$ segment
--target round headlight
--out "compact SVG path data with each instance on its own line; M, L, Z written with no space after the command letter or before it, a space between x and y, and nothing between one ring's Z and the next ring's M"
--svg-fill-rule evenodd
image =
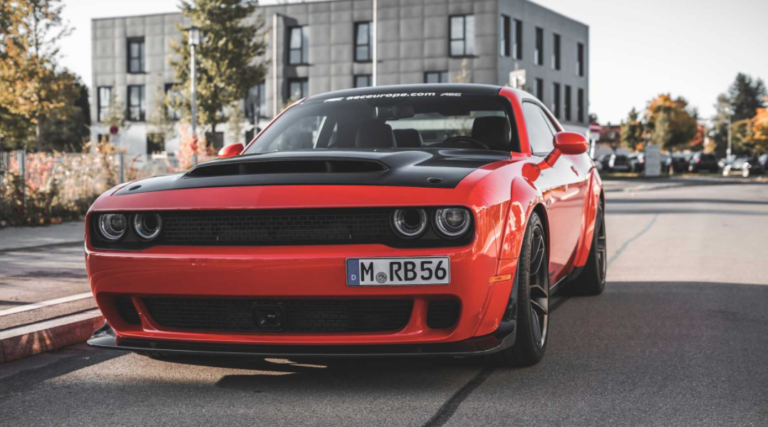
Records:
M127 228L128 222L126 216L122 214L101 214L98 220L98 230L102 238L108 241L116 241L123 237Z
M396 232L403 238L411 239L419 237L427 228L427 215L424 209L398 209L394 212L393 219L393 224Z
M148 214L138 214L133 217L133 228L137 236L141 239L146 241L155 239L160 234L162 227L162 220L159 214L153 213Z
M440 234L448 238L458 238L467 232L471 224L471 214L467 209L459 208L444 208L436 210L435 219L435 223Z

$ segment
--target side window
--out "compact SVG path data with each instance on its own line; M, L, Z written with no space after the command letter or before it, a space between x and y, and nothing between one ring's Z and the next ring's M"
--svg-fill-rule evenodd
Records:
M528 132L529 140L533 154L547 154L554 149L553 142L554 133L548 121L540 107L533 103L529 102L523 102L523 111Z

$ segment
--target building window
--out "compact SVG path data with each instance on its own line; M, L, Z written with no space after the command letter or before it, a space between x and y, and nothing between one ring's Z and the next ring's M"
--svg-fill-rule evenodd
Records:
M354 78L354 87L357 88L369 87L372 86L372 75L368 74L364 75L355 75Z
M511 54L511 49L512 45L511 38L511 21L510 17L505 15L501 15L501 19L500 26L502 36L500 38L500 55L504 57L509 57Z
M97 121L102 122L108 116L111 102L112 98L112 87L107 86L103 86L98 88L97 108L98 114Z
M536 31L535 47L534 60L537 65L544 65L544 42L543 29L538 27L537 26Z
M266 84L263 82L250 89L245 101L245 115L249 122L256 124L259 118L265 118L267 113L266 90Z
M289 30L289 65L301 65L309 63L309 52L308 48L309 40L309 26L300 26L298 27L291 27Z
M449 83L449 76L447 71L439 71L437 72L426 72L424 79L425 83Z
M161 133L147 133L147 145L146 154L160 153L165 152L165 135Z
M474 55L475 34L475 22L474 15L463 15L459 16L454 16L450 17L450 56L455 57L462 57Z
M523 37L523 31L522 33L523 26L522 21L516 19L512 22L514 22L514 31L513 48L514 58L518 60L523 60L523 51L522 47Z
M536 90L535 95L540 101L545 102L543 101L544 93L544 84L542 79L538 78L536 78L535 83Z
M558 34L553 34L553 44L552 65L553 70L561 70L561 36Z
M584 56L585 58L584 49L584 44L580 43L578 43L577 48L577 75L583 77L584 75Z
M578 89L577 100L577 118L578 122L583 123L584 123L584 90L580 88Z
M572 101L571 94L571 86L566 85L565 88L565 97L564 106L565 120L567 121L571 121L572 119L572 114L571 105Z
M371 46L372 38L372 26L371 22L360 22L355 24L355 62L370 62L372 59L372 50Z
M553 83L553 98L552 111L554 115L557 119L560 119L561 103L561 85L558 83Z
M181 110L180 108L183 102L183 97L181 89L173 83L166 83L164 89L167 106L167 115L170 120L180 120L181 116Z
M143 37L140 38L130 38L127 40L128 64L128 73L145 73L145 42Z
M133 121L144 121L146 112L145 93L145 87L142 85L134 85L132 86L128 86L128 120Z
M307 97L309 92L308 85L308 78L301 78L299 79L288 79L288 99L294 100L298 100Z

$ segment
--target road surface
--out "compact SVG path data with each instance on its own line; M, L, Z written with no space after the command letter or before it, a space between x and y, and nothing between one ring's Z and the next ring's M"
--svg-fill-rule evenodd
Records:
M442 426L535 425L591 426L596 425L768 425L768 185L746 184L671 188L639 192L616 191L608 194L607 213L610 264L606 292L597 298L557 298L551 318L550 341L545 359L535 367L520 369L491 369L467 359L300 361L279 360L211 362L207 366L162 362L131 354L93 350L82 345L0 366L0 424L7 426L65 425L220 425Z

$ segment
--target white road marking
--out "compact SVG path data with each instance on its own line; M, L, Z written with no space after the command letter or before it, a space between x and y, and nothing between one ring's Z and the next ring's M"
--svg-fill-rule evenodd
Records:
M34 303L0 311L0 317L19 313L37 309L44 307L80 300L93 297L91 292L87 292L70 296Z

